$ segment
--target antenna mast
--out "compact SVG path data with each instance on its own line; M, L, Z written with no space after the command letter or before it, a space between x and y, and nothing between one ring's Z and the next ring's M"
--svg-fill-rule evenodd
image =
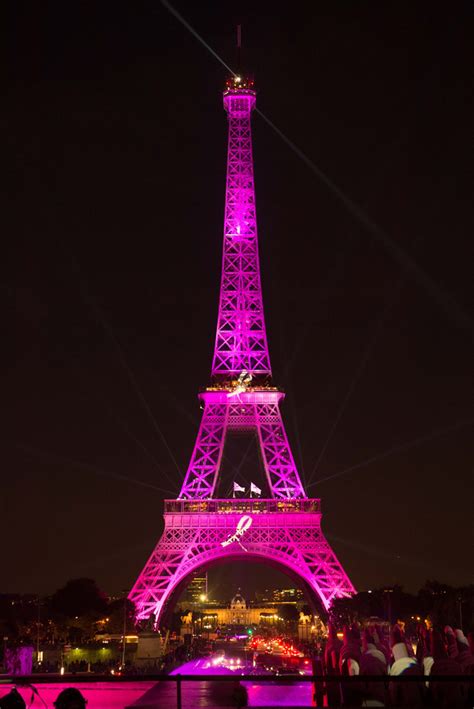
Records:
M237 73L240 74L241 70L241 27L240 23L237 27Z

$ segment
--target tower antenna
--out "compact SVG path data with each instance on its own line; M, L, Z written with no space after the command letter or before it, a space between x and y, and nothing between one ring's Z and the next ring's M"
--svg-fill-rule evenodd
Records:
M239 23L237 26L237 73L240 74L241 70L241 26Z

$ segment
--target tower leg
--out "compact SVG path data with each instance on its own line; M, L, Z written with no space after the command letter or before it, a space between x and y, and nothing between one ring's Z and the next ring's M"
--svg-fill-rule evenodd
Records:
M256 404L256 421L265 469L272 496L279 498L291 498L306 497L302 486L291 451L282 420L278 403Z
M212 497L215 488L217 476L220 467L223 451L226 428L228 408L226 404L207 402L204 411L194 450L180 494L178 498L203 499Z

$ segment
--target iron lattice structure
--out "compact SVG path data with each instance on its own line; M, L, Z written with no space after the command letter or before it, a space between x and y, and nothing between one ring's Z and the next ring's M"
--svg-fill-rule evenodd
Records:
M270 361L266 335L258 253L258 245L250 115L255 105L255 92L249 89L229 90L224 93L224 105L227 111L229 130L222 271L218 319L215 348L212 367L212 378L222 381L235 379L245 370L254 377L271 377Z
M229 130L223 257L218 320L212 368L212 385L199 394L204 410L194 450L178 500L165 502L165 530L128 597L135 602L139 620L154 615L158 623L167 603L193 573L226 559L253 558L278 566L300 581L328 609L333 599L354 593L353 586L321 531L320 500L307 498L294 461L279 409L285 394L273 386L264 316L259 263L251 132L251 114L257 100L252 82L236 77L229 80L224 95L224 106L228 114ZM256 432L270 495L268 499L234 499L220 500L214 498L227 433L231 430Z

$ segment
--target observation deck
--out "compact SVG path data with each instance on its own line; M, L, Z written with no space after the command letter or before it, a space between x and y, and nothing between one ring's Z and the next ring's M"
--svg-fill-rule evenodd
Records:
M240 76L232 76L226 81L226 85L223 96L224 106L230 117L236 119L249 118L251 112L255 106L256 100L256 93L253 80Z
M224 95L235 92L254 95L256 93L254 85L254 80L249 77L247 77L240 75L230 76L226 81L226 87L224 91Z
M177 500L165 500L164 514L201 514L205 513L230 514L243 514L250 513L257 514L280 513L312 513L321 514L320 499L308 498L291 499L271 498L267 499L257 498L235 498L237 499Z

